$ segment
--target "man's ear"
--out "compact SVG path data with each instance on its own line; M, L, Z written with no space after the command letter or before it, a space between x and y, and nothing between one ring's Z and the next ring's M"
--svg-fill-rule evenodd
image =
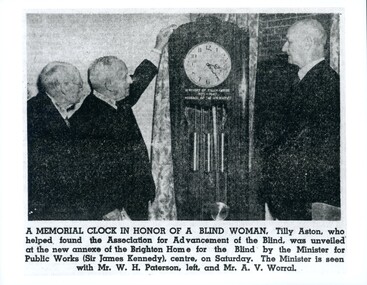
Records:
M55 81L57 82L53 83L52 88L52 93L56 95L57 97L60 94L66 94L66 91L64 87L63 88L63 83L59 81Z
M114 91L115 87L114 85L113 87L113 81L110 79L106 79L105 83L105 87L107 91L112 92Z
M310 36L306 36L304 39L304 48L307 50L311 49L313 47L314 43L314 41L312 37Z
M70 87L69 85L62 82L59 85L59 90L62 94L66 96L69 92Z

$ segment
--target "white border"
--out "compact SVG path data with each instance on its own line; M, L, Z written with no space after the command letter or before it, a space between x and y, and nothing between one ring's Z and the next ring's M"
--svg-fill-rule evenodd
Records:
M308 7L307 12L327 12L330 7L345 8L345 61L342 66L345 71L345 82L342 86L345 90L346 142L347 242L347 271L341 275L330 271L323 276L292 274L260 274L234 275L222 274L202 277L194 275L174 275L131 276L89 276L27 277L22 274L23 268L24 218L21 208L26 198L18 189L24 189L24 180L21 173L24 168L24 142L23 125L24 119L26 86L25 71L25 50L24 12L51 8L54 12L67 11L73 13L78 11L95 13L109 12L113 9L131 8L127 12L139 11L173 13L195 12L191 4L198 8L204 8L205 13L213 10L206 7L225 8L224 12L236 10L236 12L270 12L275 11L265 7L272 7L287 13L292 8L298 9L300 3L295 1L220 1L201 1L178 3L175 8L170 1L132 1L122 5L120 1L75 1L70 0L58 1L57 5L47 1L14 1L0 0L0 125L1 138L0 143L0 189L1 193L0 240L0 284L102 284L118 283L132 284L245 284L367 284L366 243L367 239L366 230L366 177L367 173L366 162L366 113L366 12L364 0L346 1L327 1L323 0L302 2L303 8ZM174 8L169 10L160 8ZM97 11L91 9L102 9Z

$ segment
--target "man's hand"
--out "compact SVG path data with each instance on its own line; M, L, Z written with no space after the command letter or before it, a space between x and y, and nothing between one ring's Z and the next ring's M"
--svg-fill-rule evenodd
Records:
M161 30L157 36L156 40L155 49L156 49L162 52L163 49L168 42L170 36L174 30L175 29L177 28L177 25L171 25Z

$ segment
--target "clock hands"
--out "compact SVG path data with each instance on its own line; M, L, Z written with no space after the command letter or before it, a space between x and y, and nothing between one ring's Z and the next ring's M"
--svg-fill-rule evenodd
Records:
M222 69L222 67L217 64L213 64L207 63L206 65L210 68L218 69Z
M216 69L220 69L220 68L216 63L215 65L208 63L206 63L206 65L210 70L216 77L219 82L220 80L220 79L217 74L213 69L213 68Z
M209 68L213 67L215 69L222 69L222 67L217 64L212 64L208 63L206 64Z

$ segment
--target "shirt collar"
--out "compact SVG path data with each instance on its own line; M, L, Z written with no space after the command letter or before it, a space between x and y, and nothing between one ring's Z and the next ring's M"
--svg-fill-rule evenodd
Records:
M76 103L74 108L72 110L68 111L66 110L74 104L71 104L65 108L60 106L52 96L50 96L46 91L46 94L50 99L55 107L58 111L64 120L67 119L68 119L79 109L82 104L84 100L85 99L83 99Z
M106 96L94 90L93 94L98 98L106 103L115 109L117 109L116 101L113 99L109 98Z
M326 59L323 57L321 58L316 60L309 63L303 67L298 71L298 76L301 81L309 71L316 65Z

